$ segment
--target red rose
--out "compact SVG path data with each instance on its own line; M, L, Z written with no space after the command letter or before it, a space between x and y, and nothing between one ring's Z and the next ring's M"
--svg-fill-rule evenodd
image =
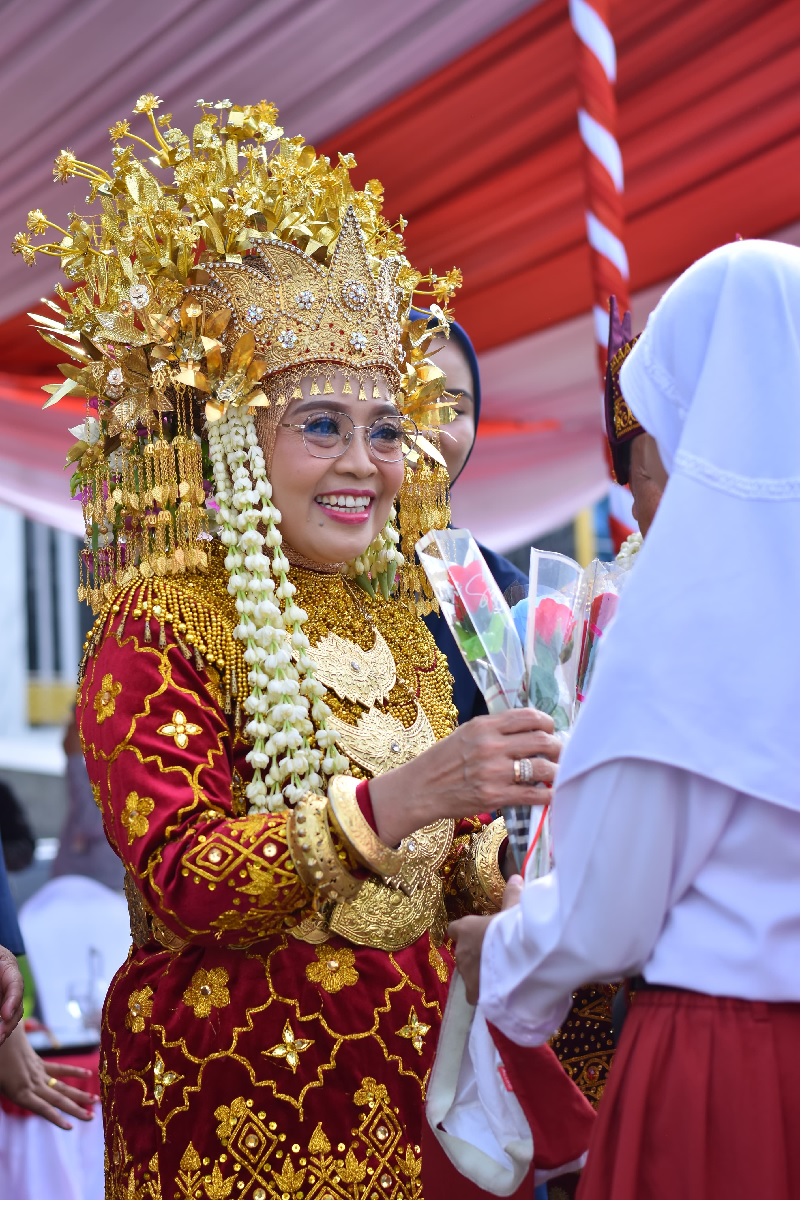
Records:
M600 636L614 617L618 604L618 595L608 592L604 592L596 597L593 601L590 614L590 623L592 632L596 637Z
M489 587L483 578L483 568L480 562L474 561L465 566L453 565L448 569L448 577L455 590L455 603L458 621L461 617L460 612L463 605L470 615L476 614L484 602L489 612L493 611L493 598Z
M571 639L574 627L574 619L572 611L567 605L556 602L553 598L545 598L538 605L535 615L535 631L540 640L547 644L552 643L556 633L559 638L561 646L565 646Z

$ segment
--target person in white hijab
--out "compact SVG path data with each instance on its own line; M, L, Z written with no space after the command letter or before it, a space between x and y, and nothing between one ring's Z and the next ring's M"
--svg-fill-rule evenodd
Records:
M620 372L624 399L656 446L669 481L599 659L595 678L562 762L553 804L555 869L546 878L509 887L508 909L494 918L468 918L451 926L466 990L486 1019L521 1045L540 1046L561 1025L577 984L631 977L632 1002L595 1126L578 1196L587 1199L795 1198L799 1196L799 566L800 250L756 239L721 247L694 264L665 294Z

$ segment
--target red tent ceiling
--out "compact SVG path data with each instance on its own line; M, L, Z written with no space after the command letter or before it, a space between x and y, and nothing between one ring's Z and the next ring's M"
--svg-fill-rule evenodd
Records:
M408 243L413 262L443 268L458 264L466 283L457 300L458 314L480 349L497 346L591 309L592 299L584 216L584 178L576 117L575 48L565 0L547 0L437 73L326 141L325 150L348 149L356 154L361 175L379 177L385 186L388 205L409 219ZM611 27L618 54L619 137L624 161L627 246L634 291L675 275L703 253L741 233L744 237L765 235L797 219L799 134L798 5L787 0L651 0L612 0Z
M98 133L127 112L138 90L154 89L184 125L198 93L276 100L289 134L300 129L325 152L354 151L358 178L383 180L387 211L404 213L411 259L420 267L462 267L465 281L455 311L481 350L488 428L457 491L459 517L500 548L537 535L604 491L591 322L591 281L585 232L583 163L577 125L576 54L566 0L499 0L490 8L479 0L409 0L406 6L363 0L280 1L236 11L222 32L214 27L219 7L204 0L176 0L172 7L145 0L134 10L119 0L98 0L77 8L67 0L45 0L34 12L51 11L55 20L34 41L21 36L35 9L18 1L10 6L15 86L24 88L16 122L6 126L6 182L0 186L0 225L21 229L27 208L38 204L55 216L81 199L49 185L48 158L65 144L87 159L108 154ZM611 0L611 28L618 54L619 132L625 171L626 242L634 291L653 301L657 285L676 275L699 255L735 236L768 236L798 221L799 90L797 5L788 0ZM0 366L17 390L4 407L0 380L0 425L26 442L20 423L25 404L34 405L36 383L53 376L54 353L32 333L24 312L0 324ZM53 263L23 276L20 263L5 261L5 313L12 296L26 310L55 275ZM128 55L118 25L126 19L136 53ZM48 427L75 421L49 410ZM219 35L231 46L230 58L219 54Z

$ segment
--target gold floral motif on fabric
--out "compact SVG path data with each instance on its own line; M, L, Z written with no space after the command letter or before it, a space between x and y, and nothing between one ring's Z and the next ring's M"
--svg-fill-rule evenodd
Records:
M187 720L186 714L179 710L173 712L172 721L157 728L158 733L172 738L176 746L181 749L186 749L189 743L189 737L201 734L202 728L194 723Z
M133 991L128 997L128 1012L126 1016L126 1025L129 1030L135 1033L140 1033L144 1031L147 1019L151 1018L153 1003L153 990L149 985L141 989Z
M420 1021L417 1015L414 1007L411 1006L407 1024L396 1031L396 1035L411 1041L414 1048L418 1055L421 1055L423 1048L423 1039L430 1030L431 1026Z
M430 949L428 955L428 959L430 966L434 969L439 981L443 983L447 981L449 974L447 965L443 957L440 952L432 942L432 938L430 934Z
M396 683L396 665L390 648L379 630L375 628L375 640L372 648L365 649L358 644L331 632L311 649L311 657L315 662L317 679L341 699L357 703L369 708L388 699L391 691Z
M200 969L194 973L191 983L182 996L183 1003L192 1008L197 1018L205 1018L210 1016L212 1008L223 1008L230 1004L230 996L228 988L228 973L223 967L207 969Z
M282 1042L263 1052L268 1056L284 1060L295 1074L300 1064L300 1054L313 1045L314 1041L310 1039L296 1038L288 1020L283 1027Z
M328 944L318 946L316 953L316 961L307 965L305 972L308 980L318 984L324 991L333 994L345 987L355 986L360 977L355 967L355 953L346 947L336 948Z
M102 724L105 720L113 716L116 708L116 700L122 689L122 683L114 681L112 673L106 673L103 678L100 688L95 696L93 704L96 714L98 725Z
M133 839L145 836L149 828L149 822L148 818L153 811L155 806L154 800L149 797L141 797L133 790L127 796L121 818L127 833L129 844L133 844Z

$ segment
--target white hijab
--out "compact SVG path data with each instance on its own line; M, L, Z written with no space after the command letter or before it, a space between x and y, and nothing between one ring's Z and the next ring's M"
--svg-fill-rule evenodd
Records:
M727 245L698 260L663 296L621 372L621 389L638 422L655 438L670 480L622 600L616 622L600 651L594 679L564 757L559 779L563 783L609 760L632 757L678 767L787 808L799 810L799 545L800 249L756 239Z

